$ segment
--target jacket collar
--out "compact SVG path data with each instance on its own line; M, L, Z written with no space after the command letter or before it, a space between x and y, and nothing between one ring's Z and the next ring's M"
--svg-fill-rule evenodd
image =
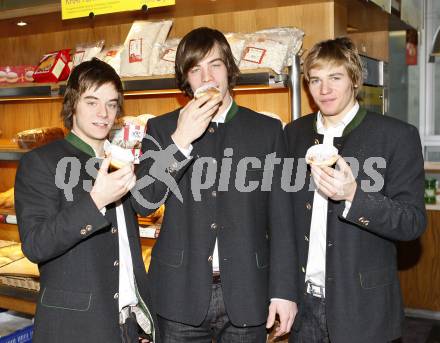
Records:
M75 147L86 154L92 157L96 157L95 152L93 148L82 140L80 138L70 131L65 138L66 142L67 141Z
M366 109L362 106L360 106L358 111L355 116L348 124L345 128L343 132L342 137L346 136L358 126L359 126L365 117L367 113ZM315 133L318 134L316 121L317 119L317 115L315 115L315 118L313 122L313 128Z
M234 100L232 100L232 104L229 110L226 115L225 119L225 123L227 123L233 119L237 113L239 108Z

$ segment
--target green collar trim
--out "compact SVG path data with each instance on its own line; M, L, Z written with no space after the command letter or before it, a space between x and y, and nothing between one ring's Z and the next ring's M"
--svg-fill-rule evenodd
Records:
M344 130L342 135L343 137L347 135L358 126L359 126L365 117L367 113L366 109L363 107L361 105L357 113L350 123L346 126ZM313 128L315 132L317 132L317 128L316 124L317 118L318 118L316 113L316 117L313 123Z
M347 135L361 123L366 115L367 112L365 108L361 107L360 107L357 113L350 123L346 126L343 132L342 136L346 136Z
M237 113L239 109L237 105L233 99L231 107L228 112L225 118L225 123L229 122L230 121L234 118Z
M82 140L72 132L69 132L65 138L67 141L81 151L92 157L95 157L95 152L93 148Z

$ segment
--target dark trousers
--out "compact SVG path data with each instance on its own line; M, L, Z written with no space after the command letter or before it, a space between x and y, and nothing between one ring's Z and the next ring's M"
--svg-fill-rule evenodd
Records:
M321 298L315 297L307 293L301 306L301 323L299 331L293 331L288 342L297 343L330 343L329 335L328 333L325 306L325 299Z
M193 326L171 321L159 316L158 320L162 343L210 343L214 340L217 343L266 343L266 333L265 324L254 327L237 327L231 324L226 311L223 299L221 284L217 284L213 284L210 304L206 317L200 326Z
M138 324L134 313L130 313L130 317L126 319L124 324L120 324L121 342L124 343L132 343L147 342L151 342L150 337L144 333Z

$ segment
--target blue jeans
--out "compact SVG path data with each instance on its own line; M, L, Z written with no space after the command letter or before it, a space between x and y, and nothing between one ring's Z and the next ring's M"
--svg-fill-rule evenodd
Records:
M265 323L259 326L251 327L237 327L231 324L224 305L221 284L213 284L211 299L207 315L201 325L197 326L193 326L168 320L162 317L158 317L159 330L161 335L161 343L211 343L213 339L218 343L266 343L266 334Z

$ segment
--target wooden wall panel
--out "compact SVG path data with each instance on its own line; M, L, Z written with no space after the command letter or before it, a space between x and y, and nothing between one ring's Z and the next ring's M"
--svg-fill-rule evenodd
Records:
M0 193L1 193L13 187L14 183L16 168L18 164L16 161L0 161Z
M23 130L46 126L58 126L62 127L62 123L59 116L62 102L61 99L56 99L52 100L21 101L17 101L0 103L0 129L3 133L1 138L6 139L13 138L16 133Z
M415 309L421 309L433 311L440 311L440 271L440 211L428 211L428 224L425 232L420 239L412 242L403 242L399 244L399 263L400 277L405 307Z

